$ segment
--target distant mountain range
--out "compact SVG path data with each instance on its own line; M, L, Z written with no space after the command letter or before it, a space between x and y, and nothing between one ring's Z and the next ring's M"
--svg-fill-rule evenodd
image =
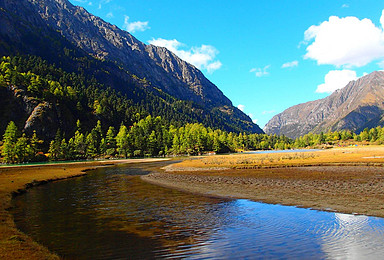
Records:
M289 137L294 138L301 136L310 132L316 133L346 129L358 132L362 131L366 127L371 128L380 125L384 125L384 71L377 71L360 78L358 80L349 82L344 88L336 91L329 96L325 98L293 106L272 118L264 127L264 131L269 134L285 135Z
M0 56L22 56L31 55L41 58L45 62L66 73L80 75L92 82L96 81L100 86L96 92L101 96L107 93L106 89L112 89L117 96L126 98L133 108L130 110L146 114L159 115L171 122L179 123L200 122L206 126L236 132L260 133L264 132L249 117L233 105L227 97L194 66L182 60L165 48L144 44L127 32L87 12L84 8L75 6L66 0L0 0ZM38 127L26 122L34 109L44 101L47 110L52 107L56 111L46 111L54 120L46 121L47 125L60 123L64 130L71 128L68 122L76 121L76 117L82 117L84 121L90 119L90 126L97 118L118 126L122 122L130 119L106 116L89 112L88 116L81 115L70 106L66 106L65 111L60 110L63 106L50 104L47 100L25 103L26 98L21 98L15 103L15 90L0 91L1 98L7 99L3 104L13 104L9 106L20 112L14 113L6 108L0 110L0 125L5 125L7 120L15 120L19 126ZM60 81L63 77L56 72L47 77ZM28 69L38 74L39 69L31 65ZM95 98L82 103L100 101ZM47 127L51 133L56 127ZM63 113L67 114L64 121ZM27 86L16 86L22 88Z

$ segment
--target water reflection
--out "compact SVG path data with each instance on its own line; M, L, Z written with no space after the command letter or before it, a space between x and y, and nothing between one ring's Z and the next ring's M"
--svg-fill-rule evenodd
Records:
M375 218L364 216L359 216L335 213L334 216L335 220L334 225L329 228L325 233L324 231L323 240L324 240L323 249L327 254L331 258L364 259L381 259L383 256L384 229L383 220L379 218Z
M150 171L152 166L147 164L146 170L133 168L132 166L100 169L92 174L80 178L54 183L36 188L14 200L15 205L14 214L18 227L54 251L65 257L90 259L117 258L144 259L153 258L189 258L193 259L212 258L217 259L232 258L327 258L380 256L384 254L383 237L384 223L383 219L313 211L305 209L258 203L246 200L233 200L205 197L163 188L148 184L135 175Z

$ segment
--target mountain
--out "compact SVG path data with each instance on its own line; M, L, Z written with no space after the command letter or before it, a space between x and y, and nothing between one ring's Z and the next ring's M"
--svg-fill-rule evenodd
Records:
M294 138L301 136L310 132L316 133L348 129L352 131L359 132L368 126L369 128L384 124L384 71L377 71L362 77L355 81L351 81L343 88L334 92L329 96L325 98L293 106L272 118L264 127L264 131L269 134L285 135L289 137Z
M38 76L42 73L59 82L63 77L57 74L63 72L69 74L74 73L78 77L82 76L89 82L97 82L98 95L112 92L121 98L127 99L131 105L132 111L159 116L176 123L200 122L207 126L235 132L262 133L263 131L246 115L234 106L228 98L194 66L182 60L165 48L144 44L127 32L120 29L87 12L84 8L75 6L65 0L0 0L0 56L16 56L30 59L31 55L42 59L46 63L55 67L55 74L46 75L53 71L40 70L29 63L25 64L28 68L22 67L17 69L25 73L29 70L33 70ZM15 110L23 111L12 116L12 111L4 109L0 118L19 119L19 125L23 125L21 118L29 118L31 110L35 108L25 109L19 108L31 106L24 102ZM55 107L55 119L51 122L67 122L60 115L69 111L60 111L60 107L48 102L46 108ZM7 93L1 94L11 103L15 91L8 89ZM68 107L72 116L70 121L74 121L80 112ZM108 118L98 115L102 120L111 121L116 125L119 118ZM94 96L88 103L97 101ZM80 82L77 90L84 87ZM43 104L40 99L36 106ZM123 117L120 122L127 121ZM92 103L87 105L92 108Z

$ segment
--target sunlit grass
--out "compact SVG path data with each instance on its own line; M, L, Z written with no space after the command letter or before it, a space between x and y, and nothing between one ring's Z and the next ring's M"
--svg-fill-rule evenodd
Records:
M379 166L384 165L384 146L366 146L360 147L337 148L326 150L306 152L279 153L263 154L241 154L223 155L209 156L198 159L188 159L174 166L176 167L195 167L202 168L219 167L242 168L285 167L289 167L313 165L326 165L330 164L335 165L375 165Z

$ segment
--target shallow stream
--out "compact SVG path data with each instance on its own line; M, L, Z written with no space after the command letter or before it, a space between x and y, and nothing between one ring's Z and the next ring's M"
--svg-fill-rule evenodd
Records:
M207 197L155 186L142 181L139 177L166 163L162 162L101 168L82 177L52 183L34 188L13 200L14 206L12 211L18 228L58 254L67 258L84 259L140 259L163 258L216 259L262 258L277 259L297 258L304 259L332 259L336 258L361 259L381 259L384 255L384 219L380 218L316 211L307 209L259 203L253 201Z

